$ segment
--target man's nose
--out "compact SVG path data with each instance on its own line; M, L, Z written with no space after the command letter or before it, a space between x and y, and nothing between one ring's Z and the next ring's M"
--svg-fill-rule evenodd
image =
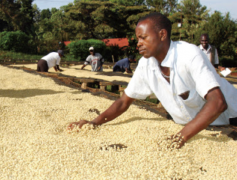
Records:
M142 44L140 40L138 40L137 45L137 47L140 47Z

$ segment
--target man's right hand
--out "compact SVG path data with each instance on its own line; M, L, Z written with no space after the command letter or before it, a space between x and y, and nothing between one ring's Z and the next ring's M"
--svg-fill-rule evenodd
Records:
M80 122L73 122L68 125L67 130L71 130L70 131L74 129L75 127L79 127L80 128L84 125L89 123L90 124L94 124L90 122L92 121L82 120L78 121Z

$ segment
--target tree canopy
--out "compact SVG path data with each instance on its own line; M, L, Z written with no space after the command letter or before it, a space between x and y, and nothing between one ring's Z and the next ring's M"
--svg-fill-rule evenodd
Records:
M237 37L236 24L236 20L231 19L229 13L223 15L219 12L210 15L206 6L202 6L199 0L181 0L179 4L177 0L90 0L74 0L74 2L56 9L56 8L40 10L32 0L1 0L0 13L0 32L7 31L20 31L28 35L32 44L38 47L38 51L42 53L57 48L60 42L92 39L96 39L100 40L110 38L128 38L132 45L136 46L135 28L138 20L143 16L151 12L160 12L167 16L172 21L172 31L171 40L183 40L198 45L200 34L204 32L209 34L211 43L217 47L219 55L235 57ZM137 48L133 46L134 51Z

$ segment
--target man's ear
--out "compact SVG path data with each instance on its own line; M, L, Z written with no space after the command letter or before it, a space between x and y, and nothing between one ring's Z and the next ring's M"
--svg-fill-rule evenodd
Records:
M166 40L167 36L167 31L165 29L161 29L159 32L161 40L162 41Z

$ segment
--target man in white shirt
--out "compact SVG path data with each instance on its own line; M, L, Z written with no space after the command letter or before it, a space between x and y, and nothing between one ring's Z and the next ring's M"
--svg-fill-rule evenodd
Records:
M209 38L208 34L202 34L200 37L200 46L199 44L200 49L204 52L212 64L215 68L218 68L219 62L218 53L217 55L217 50L214 46L209 44Z
M90 64L92 68L91 71L103 71L103 67L102 66L104 62L104 60L101 54L99 53L95 53L94 48L95 47L90 47L89 50L90 51L90 55L89 55L84 63L84 65L80 68L82 69L89 64Z
M59 68L60 63L61 59L61 57L64 57L64 53L63 50L59 50L56 52L52 52L45 56L40 59L37 64L37 71L42 72L48 72L48 68L49 69L52 67L54 67L55 71L63 71L63 70Z
M114 119L126 111L132 103L134 99L144 99L151 94L154 93L175 122L181 124L185 124L184 128L173 137L178 137L180 141L179 147L210 124L215 125L224 125L229 124L229 118L237 117L237 90L227 81L219 76L210 62L197 46L181 41L174 42L170 40L171 30L171 24L170 20L160 13L152 13L139 20L136 28L137 44L139 52L143 56L140 60L135 72L131 80L122 97L114 102L108 109L92 121L82 120L78 122L71 123L67 128L72 129L75 125L81 128L84 124L89 123L95 125L100 125Z

